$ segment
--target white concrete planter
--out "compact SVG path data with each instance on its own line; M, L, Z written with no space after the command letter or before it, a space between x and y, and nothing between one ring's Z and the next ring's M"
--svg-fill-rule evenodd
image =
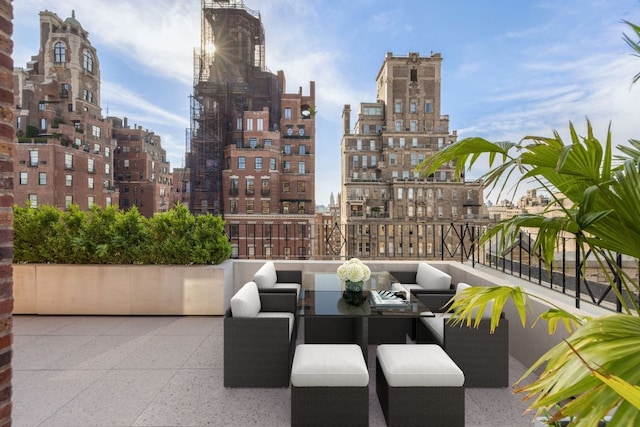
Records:
M47 264L13 264L14 298L14 314L36 314L59 315L72 314L103 315L223 315L233 293L233 262L227 259L223 264L212 266L152 265L69 265Z

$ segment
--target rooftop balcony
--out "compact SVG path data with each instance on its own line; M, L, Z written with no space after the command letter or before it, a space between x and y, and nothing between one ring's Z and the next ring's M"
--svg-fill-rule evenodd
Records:
M186 316L157 315L151 316L56 316L14 315L13 374L13 426L53 425L76 426L101 425L137 426L219 425L230 426L262 425L267 426L286 426L290 424L290 388L223 388L223 317L218 315ZM526 406L511 388L467 388L465 414L467 426L531 426L533 413L524 413ZM572 298L481 265L472 266L454 261L429 261L451 275L454 282L463 281L480 285L507 283L522 285L571 310L576 310ZM538 329L521 328L512 311L505 314L511 320L509 372L511 385L520 378L529 364L562 336L549 336ZM232 294L252 277L264 260L233 260L225 268L225 274L231 273ZM368 350L370 373L370 426L386 425L375 391L375 347ZM278 268L333 273L341 261L303 261L275 261ZM414 269L416 261L366 261L374 271ZM606 310L588 305L581 310L597 316ZM540 308L533 305L530 320L535 319ZM297 341L304 342L304 328L300 326Z

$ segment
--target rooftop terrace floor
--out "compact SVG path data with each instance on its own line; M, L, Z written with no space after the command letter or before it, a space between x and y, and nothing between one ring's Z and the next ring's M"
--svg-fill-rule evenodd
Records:
M223 317L198 316L29 316L14 316L13 373L13 427L66 426L262 426L273 427L290 425L290 388L257 389L253 388L223 388ZM533 413L524 413L526 406L511 388L497 389L466 389L466 425L473 427L504 425L514 427L532 425ZM369 348L370 386L370 426L386 426L375 391L375 348ZM510 382L515 382L526 369L512 357L510 363Z

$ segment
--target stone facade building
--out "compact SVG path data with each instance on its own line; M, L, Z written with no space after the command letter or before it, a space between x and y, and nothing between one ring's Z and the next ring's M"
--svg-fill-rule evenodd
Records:
M120 208L126 210L135 205L142 215L150 217L159 212L165 212L172 207L171 196L173 176L170 171L170 165L166 158L166 150L161 147L161 137L153 132L139 126L129 127L127 118L122 119L110 117L112 125L112 135L117 144L114 155L114 173L120 196Z
M425 58L413 52L404 57L388 53L378 74L376 102L361 102L354 128L351 128L351 112L349 104L344 106L343 121L341 191L341 215L347 237L346 255L368 257L436 257L446 250L456 253L454 242L443 244L443 226L458 222L487 222L482 213L483 197L481 182L457 181L454 176L455 164L447 165L428 177L419 176L415 169L426 157L456 141L457 133L449 129L449 115L441 115L441 55L437 53Z
M195 58L194 94L192 98L190 145L186 155L189 183L183 190L189 191L189 208L195 213L223 214L233 250L233 258L309 258L312 251L311 237L315 205L315 82L310 82L308 94L304 94L301 87L298 92L287 93L284 72L272 73L266 67L264 30L259 12L247 8L241 0L207 1L202 2L201 48Z
M74 14L63 21L54 13L44 10L40 15L41 44L38 55L34 56L25 69L19 68L14 69L15 114L18 139L15 156L15 184L14 195L16 204L23 205L28 201L34 207L45 203L65 209L73 203L86 210L95 204L105 207L118 204L118 193L114 188L112 163L115 144L111 136L111 125L101 116L100 97L100 66L96 50L88 40L88 32L83 29Z

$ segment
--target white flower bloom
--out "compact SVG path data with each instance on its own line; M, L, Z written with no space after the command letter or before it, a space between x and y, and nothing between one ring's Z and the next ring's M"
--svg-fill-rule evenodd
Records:
M337 268L338 277L342 280L346 281L357 282L369 280L371 273L369 267L362 263L362 261L356 258L352 258Z

